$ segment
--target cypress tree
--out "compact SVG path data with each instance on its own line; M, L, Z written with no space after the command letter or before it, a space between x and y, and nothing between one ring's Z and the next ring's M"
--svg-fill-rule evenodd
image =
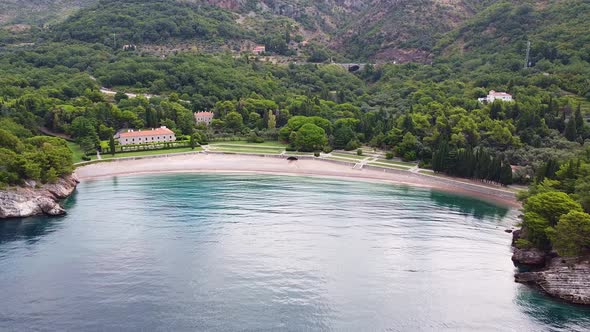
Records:
M196 148L196 143L194 134L191 134L190 137L190 144L191 150L194 150L195 146Z
M503 185L507 185L512 184L513 180L513 176L512 169L509 162L505 159L502 163L499 182Z
M449 153L449 147L447 141L441 141L436 151L433 152L432 163L433 170L436 172L447 172L447 161Z
M109 141L109 146L111 155L115 156L115 141L113 136L111 134Z
M570 141L576 141L578 135L577 132L577 128L576 121L575 117L571 116L567 124L565 129L564 136Z
M575 121L577 134L581 134L583 131L584 126L585 122L581 112L581 104L578 104L578 106L575 113Z

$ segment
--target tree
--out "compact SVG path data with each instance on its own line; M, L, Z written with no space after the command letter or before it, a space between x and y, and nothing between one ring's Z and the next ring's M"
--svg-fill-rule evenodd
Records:
M299 151L308 152L318 151L322 150L327 143L327 139L326 135L325 130L320 127L316 125L311 123L307 123L300 128L296 133L295 146Z
M577 129L576 120L574 117L570 117L569 121L567 122L565 131L564 136L570 141L576 141L578 136Z
M436 172L445 172L447 169L447 161L449 153L449 147L447 141L443 141L439 143L438 148L433 152L432 161L432 169Z
M513 175L512 168L509 162L505 160L505 161L502 162L501 170L500 171L499 182L503 185L508 185L512 184L513 180Z
M227 127L227 128L231 129L235 132L241 129L243 125L243 119L241 114L235 111L232 111L227 114L225 118L225 123Z
M272 111L270 110L268 111L268 115L267 128L270 129L275 129L276 127L276 117Z
M355 133L354 132L350 127L346 125L342 125L334 130L334 141L333 145L335 149L344 149L350 141L355 139L356 137Z
M24 148L23 144L22 143L19 139L18 137L7 131L3 129L0 129L0 147L9 149L10 150L17 152L21 152Z
M196 143L194 134L191 134L190 137L190 144L191 150L194 150L196 146Z
M118 93L117 91L114 97L115 102L118 103L122 100L126 99L130 99L129 98L125 93L119 91Z
M583 133L584 131L585 120L584 119L582 115L581 108L581 104L578 104L574 117L576 126L576 131L578 135Z
M564 192L545 192L529 197L524 206L526 212L535 212L547 220L550 226L555 226L561 216L570 212L571 211L577 211L581 212L582 208L580 204L574 200Z
M545 249L549 249L550 243L547 237L546 230L550 225L548 220L544 217L538 213L531 211L526 211L523 217L523 229L525 232L527 239L534 245L538 248Z
M416 159L418 155L418 144L419 144L417 139L411 132L407 132L403 137L402 142L398 145L397 150L397 154L403 159L407 161L412 161Z
M551 227L546 230L549 238L554 249L562 256L579 256L590 249L590 215L586 213L577 211L572 211L560 217L559 221L555 227Z
M115 141L113 136L110 136L109 141L109 147L111 155L115 156L116 150Z

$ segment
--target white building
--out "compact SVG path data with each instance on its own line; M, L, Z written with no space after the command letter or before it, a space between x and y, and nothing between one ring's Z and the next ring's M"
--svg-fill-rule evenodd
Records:
M195 120L197 125L200 124L204 124L208 126L210 125L214 117L214 113L210 112L197 112L195 113L194 114Z
M491 90L487 96L483 98L478 98L478 101L484 103L492 103L496 100L500 100L502 101L509 102L513 101L512 95L509 94L505 92L497 92L493 90Z
M120 145L139 144L153 143L162 142L174 142L176 139L174 132L164 126L155 129L147 130L130 130L126 132L119 133L115 135L115 139L118 139Z
M266 49L264 45L257 45L252 49L252 53L256 55L258 55L262 54L266 52Z

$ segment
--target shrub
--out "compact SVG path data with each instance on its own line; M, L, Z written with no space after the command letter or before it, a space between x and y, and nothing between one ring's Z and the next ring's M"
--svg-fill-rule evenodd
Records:
M84 161L90 161L91 159L89 156L85 155L80 158Z
M392 152L387 152L386 155L386 159L390 160L393 159L394 155L394 153Z
M320 152L319 151L315 151L314 154L315 157L319 157L320 156Z
M294 146L290 145L288 145L285 149L285 150L290 152L297 151L297 150Z
M363 154L363 150L359 148L358 150L357 148L357 154L358 156L362 156Z
M334 149L330 146L326 146L324 147L322 152L327 153L331 153L333 150Z
M515 246L519 249L529 249L533 248L533 244L529 241L525 239L519 239L515 242Z

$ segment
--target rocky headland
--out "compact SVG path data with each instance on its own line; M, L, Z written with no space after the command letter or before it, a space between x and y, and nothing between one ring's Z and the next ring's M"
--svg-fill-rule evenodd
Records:
M23 186L9 188L4 190L0 190L0 219L9 218L27 217L37 215L49 215L54 216L66 214L64 208L60 205L59 201L71 195L79 182L75 175L70 175L59 179L56 183L39 185L33 181L26 182Z
M554 252L545 252L536 248L528 249L521 249L514 247L514 252L512 259L517 266L526 268L527 272L519 272L515 274L515 282L535 285L551 296L555 297L570 303L586 305L590 305L590 259L587 257L566 258L560 257ZM520 237L522 233L521 231L515 231L513 239L513 246Z

